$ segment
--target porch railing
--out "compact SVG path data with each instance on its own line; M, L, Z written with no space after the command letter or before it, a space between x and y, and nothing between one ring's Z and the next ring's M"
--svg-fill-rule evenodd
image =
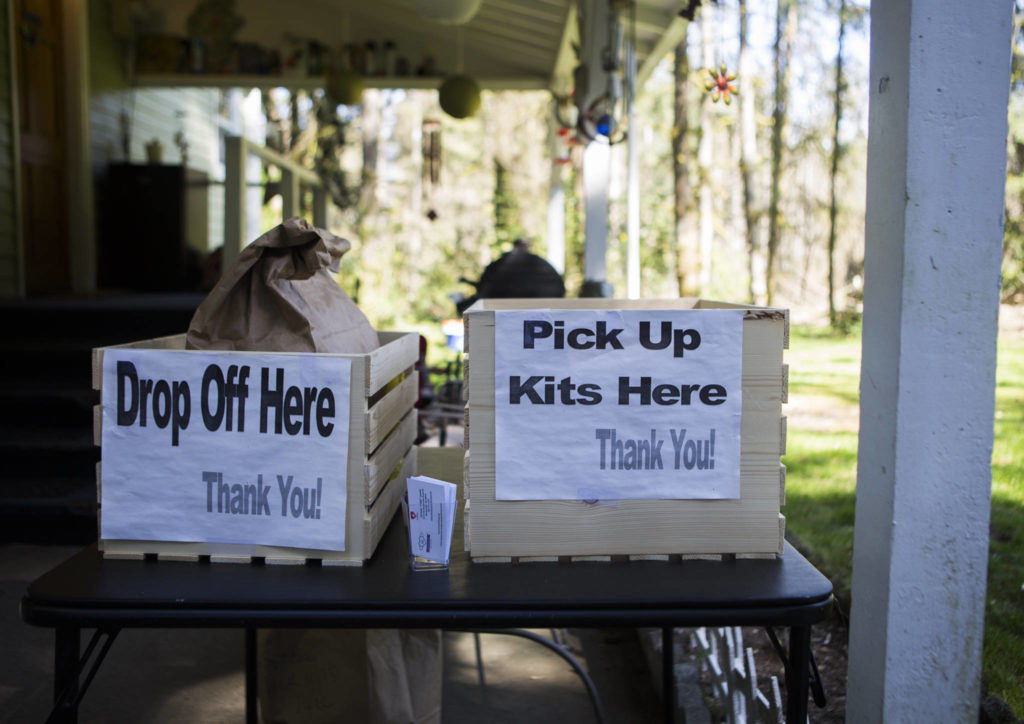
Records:
M228 270L240 252L252 240L246 238L246 192L248 185L246 169L250 154L278 167L281 173L282 218L286 219L300 214L303 187L310 189L313 195L312 222L316 227L327 228L328 192L319 176L290 159L264 147L256 145L239 136L230 136L225 139L225 207L222 270Z

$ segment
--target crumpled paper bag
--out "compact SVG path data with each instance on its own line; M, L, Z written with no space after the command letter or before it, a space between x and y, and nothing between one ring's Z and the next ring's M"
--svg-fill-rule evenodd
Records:
M266 724L337 724L345 722L356 724L441 724L443 669L441 658L442 637L439 630L374 629L360 630L269 629L258 631L258 671L261 720Z
M245 248L198 308L191 321L186 339L187 349L335 353L367 353L380 346L377 334L365 316L335 281L329 272L337 272L341 256L352 247L350 242L309 224L297 216L287 220L258 238Z

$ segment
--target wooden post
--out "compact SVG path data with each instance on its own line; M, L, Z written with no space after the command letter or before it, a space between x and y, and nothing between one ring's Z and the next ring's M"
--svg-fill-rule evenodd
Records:
M314 226L326 230L328 222L327 216L328 202L328 196L327 191L323 186L319 186L313 189L313 199L312 222Z
M978 716L988 545L997 325L1002 244L1012 1L938 4L914 0L872 3L872 20L863 351L847 720L853 722L943 721L976 723Z
M246 142L242 137L230 136L225 139L225 201L224 234L221 268L223 272L231 267L243 246L246 228Z
M548 195L547 214L546 259L559 273L564 275L565 269L565 195L562 166L558 161L559 150L558 124L554 118L559 102L552 99L548 125L548 145L551 162Z
M292 170L281 166L282 219L287 219L301 215L301 186L298 176Z
M641 297L640 240L639 160L638 128L634 105L635 87L628 83L626 92L630 94L628 106L627 139L627 257L626 261L627 299L637 299ZM635 84L636 72L636 58L634 49L627 45L627 75Z
M611 154L606 138L588 141L584 150L582 170L585 220L584 225L584 280L581 296L612 297L612 290L606 279L606 253L608 229L608 189ZM584 110L605 92L608 81L607 72L603 70L603 52L608 40L608 23L610 10L608 0L586 0L585 4L582 58L587 72L587 82L583 100L579 105Z
M581 296L612 297L610 286L606 280L606 255L608 228L607 214L608 208L608 191L610 156L610 145L601 141L591 141L584 150L583 171L584 204L585 214L584 290Z

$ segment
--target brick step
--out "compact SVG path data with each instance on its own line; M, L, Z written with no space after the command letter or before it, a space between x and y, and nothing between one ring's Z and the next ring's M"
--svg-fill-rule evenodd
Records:
M5 517L23 515L45 516L50 515L95 516L97 508L97 497L95 480L76 476L63 476L23 478L18 476L6 476L0 485L0 515Z
M204 295L195 293L108 295L89 298L18 300L0 302L0 311L5 317L5 337L12 339L107 339L112 337L121 342L184 332Z
M68 380L54 380L50 381L30 380L22 384L9 381L0 384L0 409L7 427L28 428L80 428L84 430L92 430L93 408L100 400L98 391L83 387Z
M91 435L72 432L62 436L54 436L50 442L27 436L19 436L14 440L4 439L0 444L0 488L8 488L12 481L19 480L30 484L35 479L57 478L62 477L91 479L95 482L95 467L100 458L100 449L92 445Z

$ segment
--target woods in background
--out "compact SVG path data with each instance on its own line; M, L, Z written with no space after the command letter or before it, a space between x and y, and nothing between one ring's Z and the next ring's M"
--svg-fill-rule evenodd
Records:
M863 263L869 24L866 5L854 0L723 0L701 6L685 37L639 91L631 133L639 143L641 295L647 297L690 295L791 308L796 321L826 321L840 328L859 318ZM267 104L268 142L316 167L328 179L341 213L335 226L355 242L353 252L345 257L340 280L379 328L415 328L438 337L439 321L455 315L450 294L471 291L459 278L477 279L483 267L520 237L530 238L534 252L545 255L549 202L564 204L565 236L564 274L568 296L578 295L582 281L583 243L581 147L563 127L547 92L485 92L480 113L458 121L440 111L434 91L367 91L361 107L335 107L319 93L290 95ZM1021 297L1024 250L1024 123L1020 119L1022 86L1017 47L1011 110L1005 297ZM613 145L609 216L608 281L624 296L626 271L626 143ZM704 84L720 70L735 76L732 103L716 102ZM551 183L559 185L562 194L550 194Z

